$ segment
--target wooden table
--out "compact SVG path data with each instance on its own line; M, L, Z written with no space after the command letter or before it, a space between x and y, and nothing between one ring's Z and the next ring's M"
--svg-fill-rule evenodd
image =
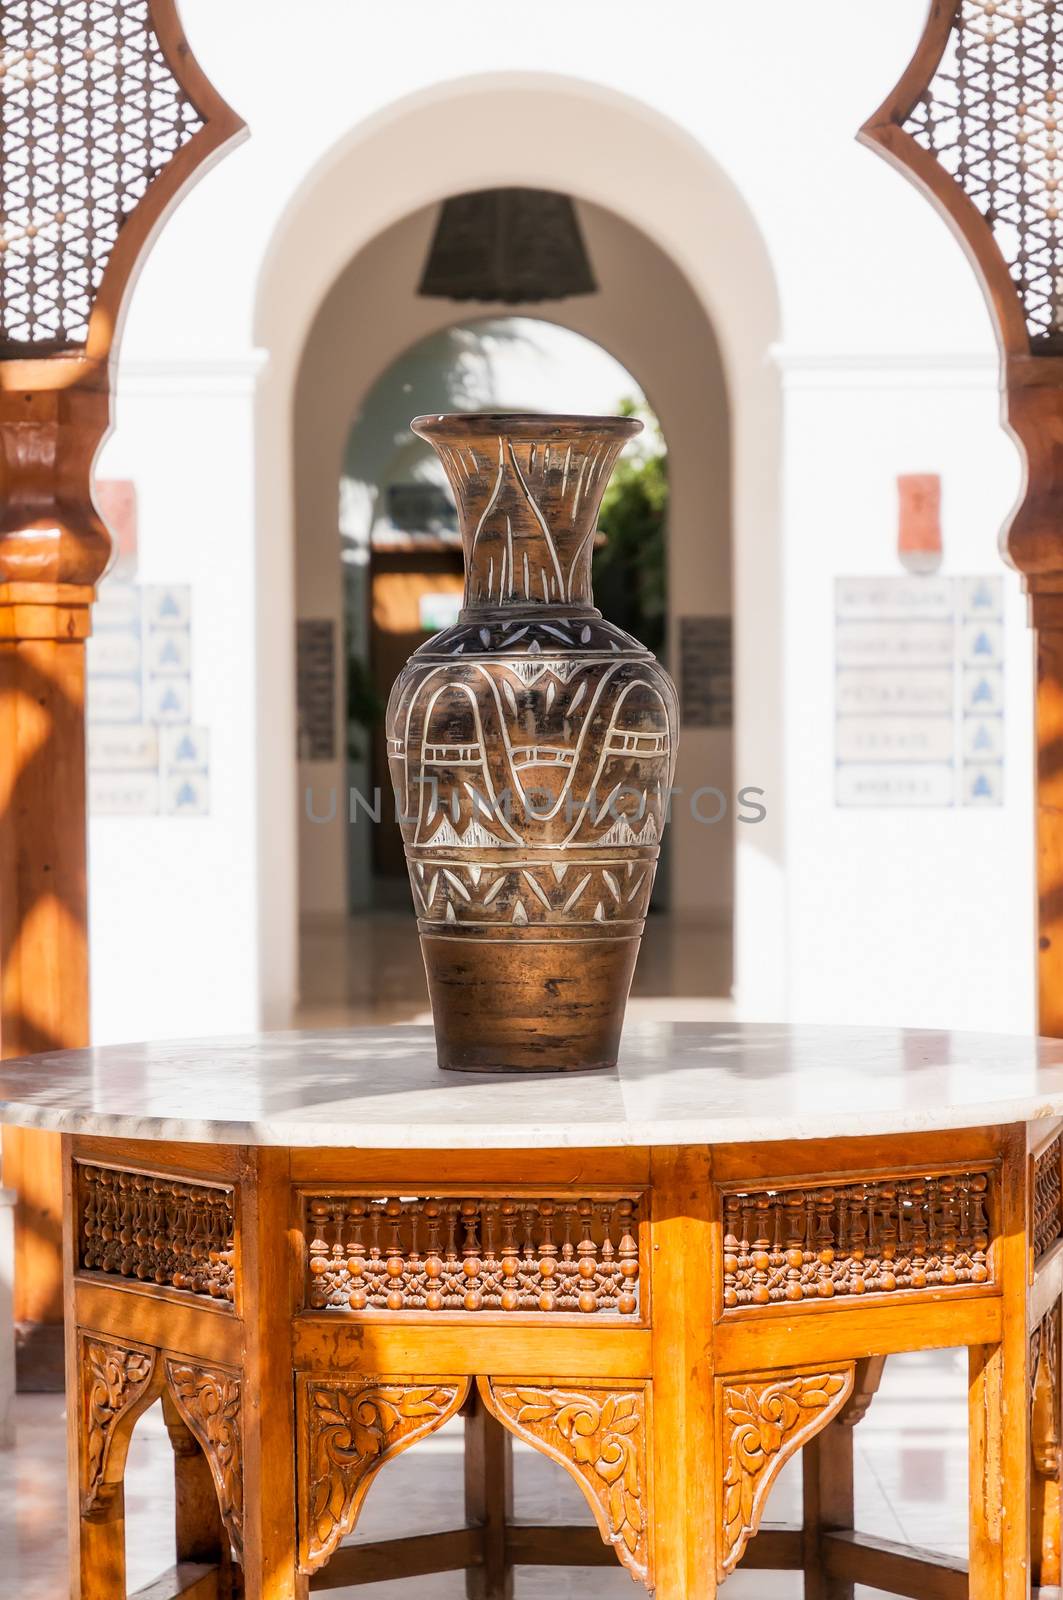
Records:
M857 1580L900 1595L950 1597L969 1593L965 1565L853 1534L852 1429L868 1408L885 1356L901 1351L965 1345L970 1351L970 1592L978 1600L1017 1600L1029 1591L1032 1541L1045 1584L1057 1575L1063 1044L982 1036L876 1030L664 1025L630 1028L617 1072L566 1078L466 1078L438 1073L427 1029L281 1035L86 1050L0 1064L2 1119L65 1133L66 1285L74 1593L91 1600L124 1596L123 1472L136 1418L160 1396L176 1454L178 1567L151 1595L286 1597L389 1577L465 1568L470 1597L512 1595L514 1565L619 1562L663 1600L705 1600L739 1564L804 1571L806 1596L840 1600ZM378 1470L458 1413L466 1420L466 1527L380 1543L347 1543ZM512 1519L512 1437L545 1453L580 1484L598 1528L525 1527ZM759 1530L779 1468L803 1446L805 1528Z

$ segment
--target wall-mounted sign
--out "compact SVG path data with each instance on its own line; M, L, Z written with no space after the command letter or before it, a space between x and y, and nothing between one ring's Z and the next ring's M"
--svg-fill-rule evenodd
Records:
M733 723L732 619L727 616L708 617L684 616L679 619L681 724L688 728L730 728Z
M116 576L104 581L94 612L94 630L87 649L88 782L90 815L203 815L209 811L209 771L207 730L192 725L192 694L191 591L188 585L141 585ZM166 734L195 739L199 757L195 773L196 806L175 803Z
M95 499L114 540L115 561L93 608L93 633L88 642L86 699L88 802L91 815L203 815L209 811L210 784L207 729L192 726L192 595L188 584L137 584L138 556L137 501L134 483L128 480L100 480L95 487ZM194 785L195 804L174 787L174 750L179 742L196 753L194 761L185 760L180 769L186 785Z
M335 622L331 619L298 619L297 626L297 754L300 761L332 761L336 759L335 654Z
M835 589L835 795L838 806L944 807L1003 804L1004 769L1003 584L999 574L985 577L839 577Z

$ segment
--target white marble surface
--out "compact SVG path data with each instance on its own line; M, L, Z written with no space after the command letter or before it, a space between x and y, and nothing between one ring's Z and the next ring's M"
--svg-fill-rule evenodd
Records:
M667 1022L635 1025L626 1030L620 1068L612 1072L561 1076L444 1074L436 1066L431 1030L422 1027L291 1033L117 1046L0 1062L0 1122L87 1134L195 1142L432 1149L645 1145L804 1138L827 1134L880 1134L1027 1121L1063 1115L1063 1041L943 1032Z

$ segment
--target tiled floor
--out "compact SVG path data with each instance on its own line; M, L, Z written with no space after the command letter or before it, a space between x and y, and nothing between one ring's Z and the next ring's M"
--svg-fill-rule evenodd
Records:
M858 1524L867 1532L948 1552L964 1552L967 1497L966 1360L960 1352L891 1358L880 1392L856 1434L858 1466ZM0 1596L7 1600L64 1600L68 1592L65 1553L64 1439L61 1398L37 1396L17 1400L17 1446L0 1454ZM386 1467L369 1495L358 1537L373 1538L458 1525L462 1520L460 1423L420 1443ZM140 1420L130 1452L126 1482L129 1589L146 1584L173 1562L170 1448L157 1405ZM517 1459L517 1515L536 1522L590 1520L582 1495L560 1467L521 1447ZM518 1600L632 1600L635 1590L620 1568L589 1570L520 1568L517 1577ZM365 1594L368 1600L458 1600L465 1595L462 1574L332 1592L339 1597ZM797 1600L803 1590L799 1576L739 1571L726 1585L727 1600ZM770 1502L770 1522L797 1522L801 1480L795 1463L781 1477ZM869 1600L875 1591L858 1589L857 1594Z

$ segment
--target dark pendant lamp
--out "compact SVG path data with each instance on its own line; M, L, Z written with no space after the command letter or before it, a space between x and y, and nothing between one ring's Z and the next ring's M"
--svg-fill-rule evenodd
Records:
M420 286L420 295L466 301L528 303L596 292L596 286L572 199L562 193L526 188L495 188L449 197L443 204Z

